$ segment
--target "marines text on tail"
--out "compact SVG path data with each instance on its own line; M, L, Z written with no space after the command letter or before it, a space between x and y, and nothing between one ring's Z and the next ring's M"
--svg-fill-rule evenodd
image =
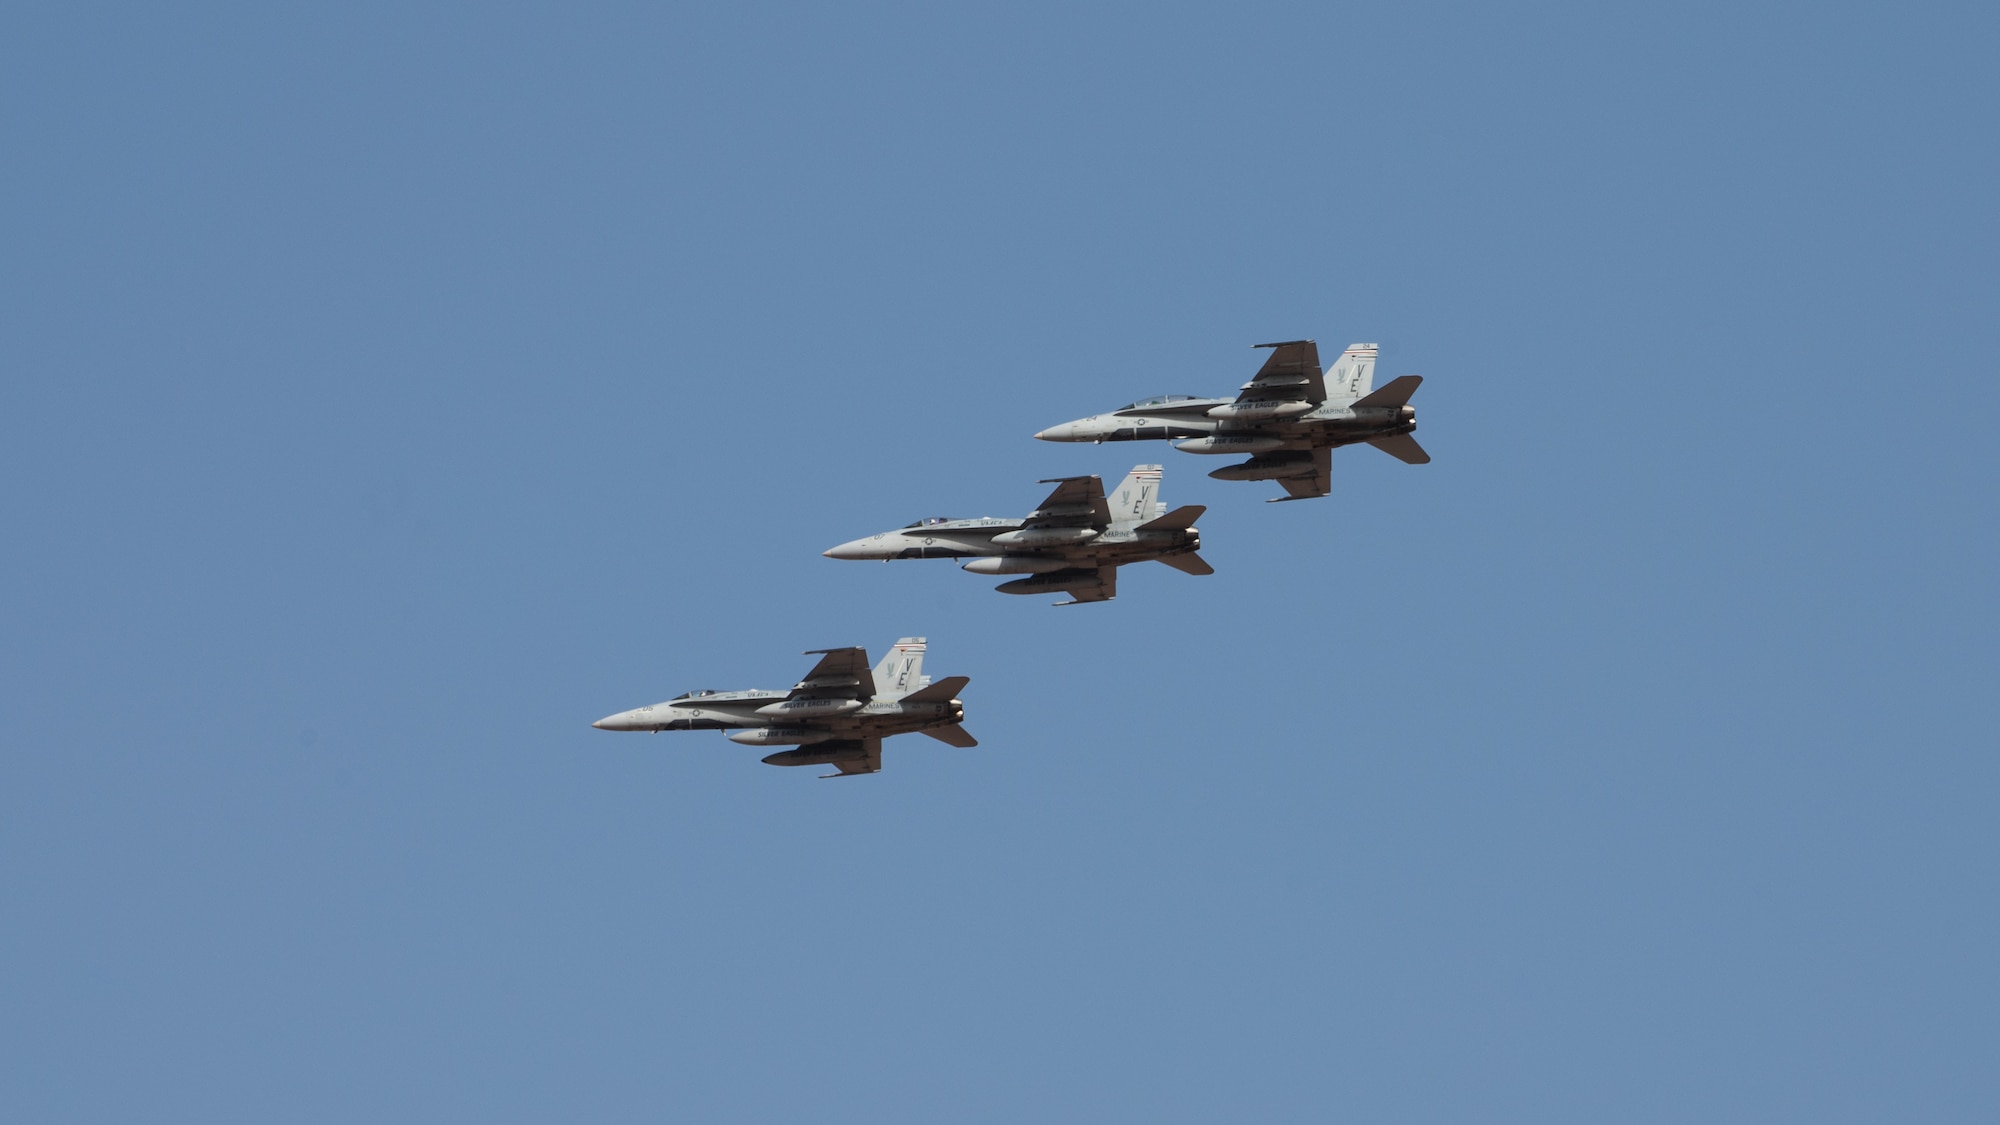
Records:
M1320 497L1330 493L1330 450L1338 446L1366 442L1410 464L1425 464L1431 459L1413 437L1416 411L1408 403L1422 376L1402 375L1379 389L1371 388L1378 346L1355 343L1322 375L1315 341L1306 340L1260 345L1273 353L1235 399L1172 395L1144 399L1112 411L1051 427L1034 435L1045 441L1104 441L1174 439L1176 448L1189 453L1250 455L1246 461L1209 473L1221 480L1277 480L1293 499Z
M813 651L823 657L792 690L697 691L671 700L611 715L592 724L601 730L634 731L734 729L727 738L742 745L797 747L770 754L763 761L777 766L832 765L839 771L826 777L879 772L883 738L916 730L955 747L973 747L978 743L963 727L964 709L956 695L970 682L966 676L949 677L934 683L921 673L927 641L918 637L901 639L871 674L863 647Z
M1189 505L1167 513L1158 497L1161 467L1141 464L1107 497L1096 475L1039 482L1059 485L1036 510L1019 519L928 519L831 548L823 554L835 559L872 560L931 558L972 558L962 569L976 574L1029 576L998 585L997 590L1015 595L1066 591L1073 600L1057 604L1106 601L1116 596L1117 568L1124 564L1156 560L1193 575L1208 575L1214 570L1196 554L1201 542L1194 522L1206 509Z

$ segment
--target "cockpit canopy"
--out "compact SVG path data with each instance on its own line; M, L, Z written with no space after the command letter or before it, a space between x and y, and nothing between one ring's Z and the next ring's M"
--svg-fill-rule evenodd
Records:
M1171 394L1150 397L1131 403L1119 408L1120 411L1159 406L1179 402L1194 400L1200 396L1184 394Z
M685 692L673 698L676 700L707 697L717 694L716 689L703 689L689 692Z
M927 527L952 522L953 517L929 517L904 525L905 529Z

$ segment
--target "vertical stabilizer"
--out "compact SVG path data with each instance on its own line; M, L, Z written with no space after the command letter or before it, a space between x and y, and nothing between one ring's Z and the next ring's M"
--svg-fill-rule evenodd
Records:
M1327 371L1324 378L1328 399L1357 398L1370 394L1379 345L1372 343L1356 343L1350 345Z
M1164 514L1165 506L1159 495L1162 471L1161 465L1137 465L1118 487L1107 494L1107 504L1111 521L1115 525L1147 522Z
M892 700L901 698L921 689L929 683L929 677L921 675L926 649L926 639L921 637L904 637L898 641L875 668L873 673L878 697Z

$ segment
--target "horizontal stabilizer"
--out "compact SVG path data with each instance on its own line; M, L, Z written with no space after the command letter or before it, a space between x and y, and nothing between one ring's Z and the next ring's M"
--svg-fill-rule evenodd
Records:
M977 740L961 725L922 728L920 732L957 748L972 748L978 745Z
M1179 554L1163 556L1155 560L1173 568L1195 576L1205 576L1214 574L1214 568L1193 551Z
M1354 408L1381 407L1395 408L1405 405L1422 382L1422 375L1406 375L1398 377L1352 404Z
M1413 437L1406 433L1381 436L1368 440L1369 444L1404 462L1412 464L1427 464L1432 460L1428 454Z
M969 677L961 676L952 676L937 681L916 692L902 698L902 703L939 703L951 701L969 682Z
M1164 530L1184 530L1190 528L1205 512L1205 505L1186 505L1139 526L1136 530L1141 531Z

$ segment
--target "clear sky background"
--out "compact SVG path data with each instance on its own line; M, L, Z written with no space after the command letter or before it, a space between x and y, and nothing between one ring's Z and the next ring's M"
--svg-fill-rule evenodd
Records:
M1989 1122L2000 1118L2000 848L1996 848L1996 310L1996 15L1981 4L738 5L18 4L0 24L0 1115L11 1121ZM1381 341L1379 380L1414 372L1426 467L1340 450L1329 500L1278 505L1162 444L1049 446L1033 431L1153 393L1226 394L1260 362L1251 343ZM1057 609L941 563L835 563L821 549L925 515L1018 515L1060 474L1117 474L1161 461L1168 504L1199 503L1213 578L1136 566L1113 604ZM710 734L607 735L590 720L695 688L787 687L821 646L885 644L927 634L932 675L964 674L973 751L901 736L878 777L826 783Z

